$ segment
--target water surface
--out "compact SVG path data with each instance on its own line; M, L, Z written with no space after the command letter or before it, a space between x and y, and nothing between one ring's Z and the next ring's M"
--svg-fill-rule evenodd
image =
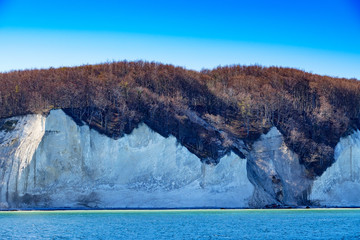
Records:
M291 210L119 210L89 211L44 211L0 212L0 239L81 239L343 239L360 239L360 209L293 209Z

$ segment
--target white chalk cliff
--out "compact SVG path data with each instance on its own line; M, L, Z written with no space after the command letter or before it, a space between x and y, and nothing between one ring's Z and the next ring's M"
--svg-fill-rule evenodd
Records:
M311 191L310 198L315 204L322 206L356 207L360 206L360 131L356 131L351 135L341 139L335 148L335 161L319 178L315 180Z
M145 125L141 125L130 134L116 140L100 134L86 125L80 127L61 110L55 110L50 113L45 122L43 117L36 115L16 118L18 122L14 130L7 133L3 132L3 139L1 147L2 180L0 202L4 207L24 208L28 207L57 208L99 207L106 208L164 208L187 207L248 207L248 201L253 193L253 186L247 178L246 159L242 159L232 153L228 156L224 156L216 166L203 164L198 158L178 143L174 137L165 138L154 132ZM8 143L14 141L12 145Z
M297 206L306 204L308 199L321 206L360 206L360 135L359 131L341 140L337 146L335 155L336 161L324 174L313 182L306 177L306 170L299 162L299 157L286 146L280 132L274 127L255 142L247 155L247 159L243 159L232 153L223 157L217 165L209 165L201 162L199 158L178 143L175 137L164 138L142 123L128 135L116 140L101 134L85 125L79 126L61 110L52 110L47 117L40 115L30 115L5 119L7 127L0 130L0 208L162 208L227 207L262 207L273 204Z
M248 157L248 177L255 187L255 191L250 203L251 207L259 208L273 204L280 205L299 206L306 204L306 194L311 184L310 180L305 177L305 167L299 163L299 157L287 147L280 132L274 126L267 134L263 135L253 144L252 149Z
M18 193L24 189L20 188L28 183L20 183L19 180L25 176L29 166L32 162L33 156L38 146L41 141L45 131L45 118L40 115L28 115L28 116L8 118L7 122L11 124L11 130L7 131L0 131L0 180L1 178L0 187L0 208L8 208L14 203L18 201ZM35 179L37 176L29 176L29 177Z

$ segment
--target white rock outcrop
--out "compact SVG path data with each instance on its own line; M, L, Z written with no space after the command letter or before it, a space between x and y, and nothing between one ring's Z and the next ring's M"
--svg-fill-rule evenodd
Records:
M252 149L248 157L248 177L255 187L255 191L250 203L250 207L260 208L271 204L297 206L306 204L307 193L310 187L311 181L306 176L305 167L299 163L299 159L298 155L291 151L286 145L281 134L276 127L272 127L268 133L263 135L253 144Z
M28 168L32 161L33 156L45 132L45 117L38 115L26 115L28 116L15 117L7 119L5 124L9 125L9 129L0 131L0 208L7 208L17 204L18 201L22 201L18 197L19 192L21 194L24 189L19 186L26 185L29 183L20 183L20 180L26 175L28 180L35 177L28 174Z
M314 181L311 193L310 198L316 205L325 206L352 207L360 207L360 131L353 132L353 134L341 139L335 148L335 162L318 178Z

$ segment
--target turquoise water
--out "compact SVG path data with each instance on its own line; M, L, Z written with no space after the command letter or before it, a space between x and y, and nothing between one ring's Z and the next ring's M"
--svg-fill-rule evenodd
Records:
M169 210L157 211L153 210L145 211L61 211L7 212L0 212L0 239L360 239L360 209L321 209L317 210L297 209L294 210Z

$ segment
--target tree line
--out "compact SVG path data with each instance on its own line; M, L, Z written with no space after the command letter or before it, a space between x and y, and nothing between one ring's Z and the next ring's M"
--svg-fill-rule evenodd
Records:
M144 122L156 131L164 136L174 135L178 141L206 162L216 163L220 157L232 150L241 156L245 156L251 145L261 135L275 125L284 136L286 144L299 155L310 176L320 175L334 160L334 149L340 138L349 134L354 130L360 128L360 83L355 79L347 79L316 75L295 69L277 67L245 66L236 65L216 68L211 70L206 69L199 72L164 64L143 61L131 62L124 61L74 67L69 67L15 71L0 74L0 118L33 113L47 114L51 109L62 109L80 124L85 123L100 132L117 139L126 133L130 133L140 122Z

